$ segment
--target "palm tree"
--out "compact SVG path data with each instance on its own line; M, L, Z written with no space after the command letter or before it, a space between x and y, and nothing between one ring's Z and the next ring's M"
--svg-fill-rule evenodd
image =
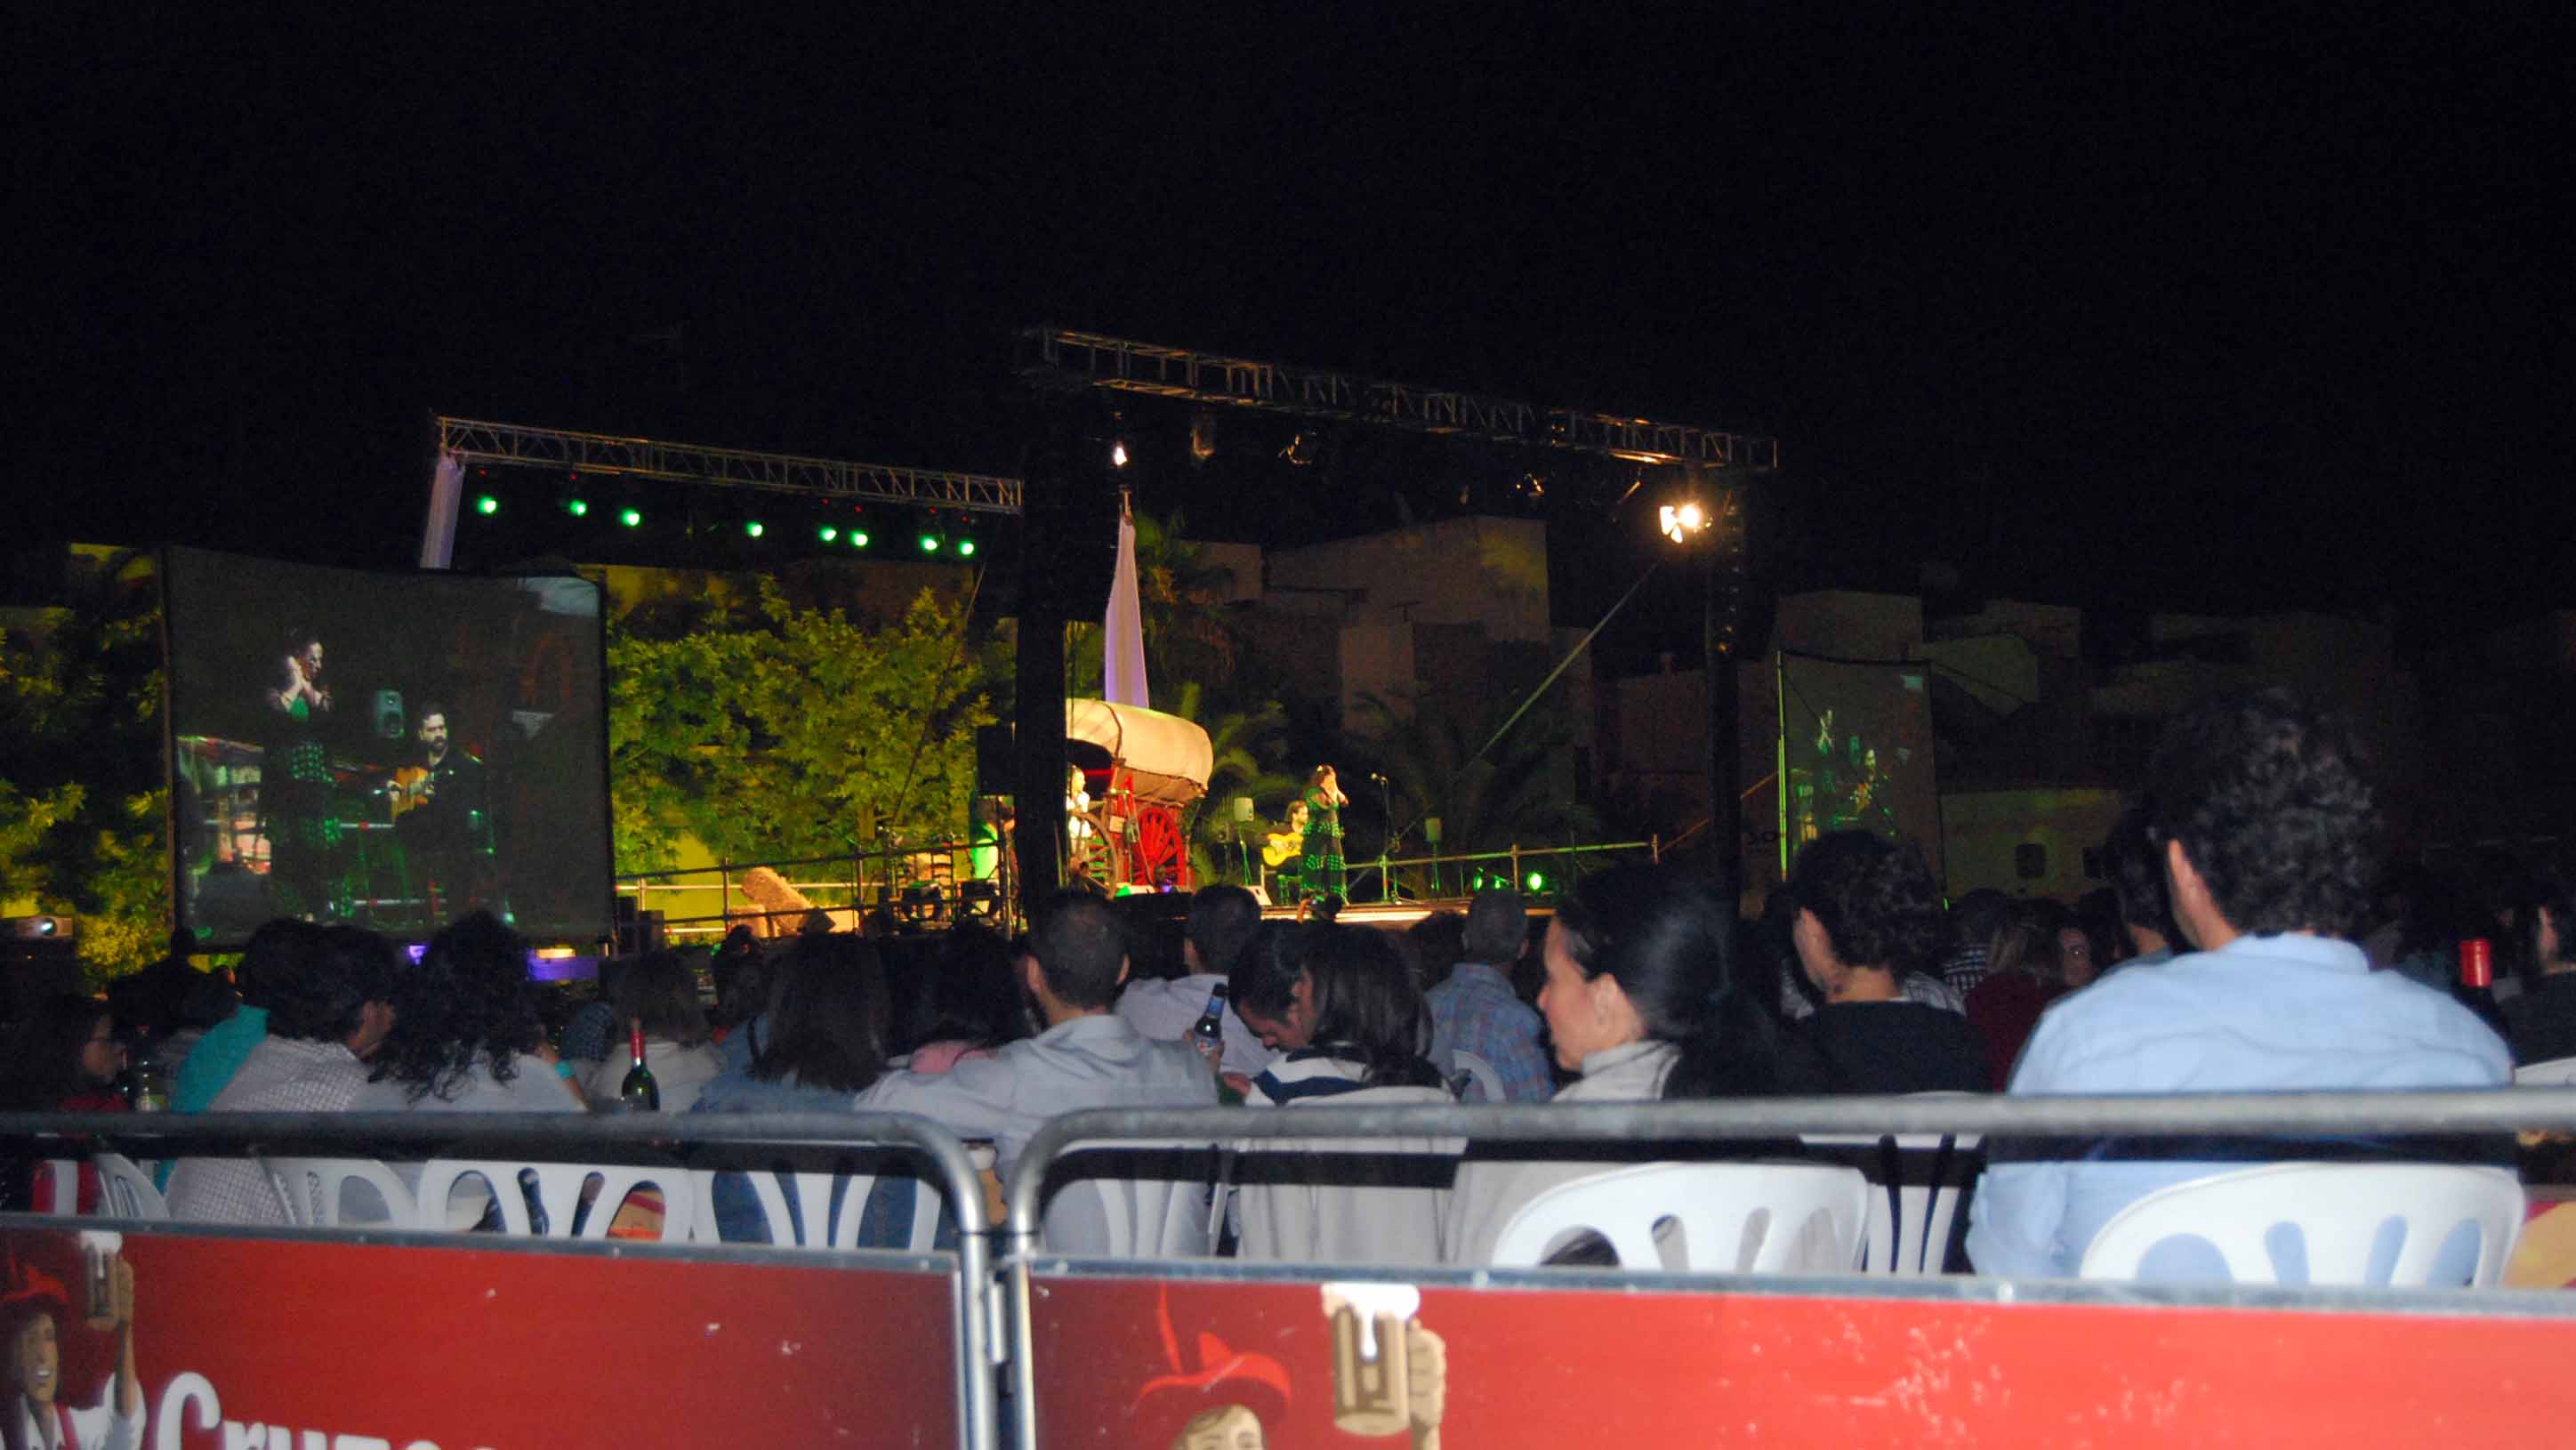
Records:
M1206 796L1192 819L1189 836L1193 879L1211 881L1240 872L1232 798L1251 798L1257 816L1266 820L1281 819L1303 782L1278 769L1286 728L1285 710L1275 701L1263 701L1256 709L1203 718L1204 693L1199 681L1185 682L1169 713L1200 723L1210 736L1212 761ZM1246 832L1244 850L1258 851L1260 831Z
M1598 831L1598 819L1588 805L1568 797L1550 768L1569 736L1535 716L1526 718L1494 746L1477 755L1492 727L1423 710L1406 719L1376 696L1365 696L1359 707L1377 729L1356 756L1376 759L1389 779L1396 817L1386 828L1413 833L1427 817L1441 820L1443 857L1511 849L1540 850L1575 844ZM1389 855L1412 854L1412 847L1390 848ZM1362 862L1353 852L1354 869Z
M1134 515L1138 586L1148 678L1169 690L1182 681L1225 679L1239 664L1239 644L1224 602L1232 576L1228 568L1209 564L1199 546L1179 536L1184 519L1176 513L1162 520L1140 511ZM1101 686L1102 624L1086 620L1069 626L1068 689L1075 697L1096 696Z

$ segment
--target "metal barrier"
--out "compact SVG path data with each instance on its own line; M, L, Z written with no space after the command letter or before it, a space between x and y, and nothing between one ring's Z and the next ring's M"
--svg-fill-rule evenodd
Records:
M1019 1158L1007 1187L1000 1271L1008 1304L1014 1443L1037 1445L1048 1413L1093 1432L1123 1422L1123 1443L1172 1443L1177 1426L1142 1409L1152 1397L1250 1417L1278 1444L1342 1434L1411 1434L1416 1447L1439 1443L1443 1419L1462 1444L1610 1443L1690 1424L1733 1442L1915 1443L1927 1439L2004 1442L2090 1429L2101 1443L2152 1443L2197 1432L2311 1443L2406 1443L2422 1425L2381 1415L2393 1406L2448 1408L2450 1426L2545 1439L2576 1413L2576 1390L2547 1370L2537 1398L2487 1395L2475 1389L2496 1342L2462 1332L2462 1319L2521 1324L2515 1362L2540 1366L2576 1349L2576 1297L2513 1291L2222 1288L1968 1278L1783 1278L1461 1267L1359 1269L1081 1258L1043 1248L1040 1201L1053 1163L1085 1142L1255 1143L1267 1139L1460 1137L1489 1143L1666 1145L1858 1133L1977 1133L1987 1138L2453 1134L2576 1128L2576 1089L2053 1098L1873 1097L1427 1107L1082 1111L1049 1121ZM2288 1311L2297 1321L2245 1317L2248 1309ZM2145 1383L2167 1369L2191 1382ZM1924 1364L1874 1362L1922 1352ZM2284 1384L2327 1398L2282 1397ZM1210 1346L1194 1364L1178 1346Z
M765 1409L877 1414L868 1383L833 1378L863 1357L876 1377L903 1375L910 1310L856 1319L868 1301L819 1291L813 1272L939 1274L951 1306L947 1363L959 1444L1037 1446L1044 1422L1125 1443L1172 1444L1179 1416L1263 1415L1278 1442L1410 1435L1414 1445L1603 1443L1692 1424L1711 1438L1869 1443L2028 1438L2080 1429L2097 1444L2144 1444L2202 1435L2362 1444L2418 1439L2429 1416L2469 1436L2544 1443L2576 1413L2576 1389L2553 1367L2576 1352L2576 1297L2509 1291L2222 1289L1989 1279L1782 1278L1460 1267L1397 1269L1077 1258L1039 1243L1048 1169L1082 1144L1449 1136L1490 1143L1667 1145L1836 1133L1978 1133L1985 1137L2475 1133L2576 1127L2576 1087L2500 1091L2089 1098L1844 1098L1654 1103L1080 1112L1048 1122L1013 1168L997 1260L975 1168L960 1141L926 1120L890 1113L566 1118L552 1115L0 1115L0 1154L51 1158L106 1145L132 1152L386 1153L608 1163L640 1156L716 1168L760 1147L894 1147L922 1156L964 1230L956 1255L836 1254L718 1245L585 1244L397 1231L248 1230L16 1214L0 1218L15 1272L36 1251L78 1266L77 1234L120 1233L163 1292L189 1296L187 1322L221 1322L228 1341L206 1352L243 1379L190 1372L155 1381L158 1444L270 1443L248 1414L279 1415L247 1393L218 1440L218 1384L326 1384L348 1405L396 1404L405 1392L360 1374L385 1330L474 1334L487 1359L450 1355L436 1392L452 1401L551 1370L650 1386L616 1402L620 1443L703 1443L710 1423L662 1414L671 1402L759 1437ZM794 1377L799 1390L747 1408L680 1386L693 1375ZM565 1327L553 1313L612 1289L647 1309L646 1322ZM69 1332L64 1383L98 1383L97 1336ZM134 1337L180 1334L168 1296ZM55 1286L69 1313L90 1288ZM866 1441L870 1423L835 1430Z
M215 1149L262 1156L468 1157L593 1164L645 1159L733 1167L754 1147L889 1147L922 1158L961 1228L956 1254L832 1253L747 1246L544 1240L371 1228L358 1230L235 1229L128 1220L0 1214L14 1272L71 1236L110 1232L143 1251L165 1294L135 1337L185 1335L166 1295L181 1289L196 1312L221 1314L224 1336L251 1335L306 1382L364 1367L366 1349L432 1321L551 1355L546 1363L481 1363L487 1390L524 1395L529 1375L615 1369L621 1339L706 1359L733 1373L809 1353L810 1409L840 1403L848 1388L830 1379L875 1355L890 1374L904 1352L933 1352L937 1346L876 1343L873 1326L806 1279L814 1273L936 1273L951 1301L947 1358L957 1442L975 1447L996 1444L995 1348L989 1336L989 1223L981 1181L963 1143L944 1129L912 1115L829 1113L580 1117L546 1114L0 1114L0 1157L75 1157L103 1147L141 1156L182 1156ZM740 1426L740 1407L701 1393L702 1424L650 1418L677 1401L664 1395L689 1366L642 1364L635 1423L599 1436L623 1444L698 1444ZM145 1407L194 1411L198 1430L211 1431L219 1417L217 1383L201 1362L153 1391ZM635 1322L597 1321L570 1335L548 1316L532 1342L526 1316L578 1309L614 1289L628 1288ZM470 1356L448 1354L436 1379L442 1396L471 1395ZM188 1342L200 1361L220 1360L227 1347L210 1332ZM683 1305L707 1312L703 1328L662 1323ZM80 1333L65 1323L65 1383L80 1356ZM165 1418L155 1444L178 1446L181 1426ZM75 1276L67 1309L77 1318L83 1293ZM562 1303L499 1302L506 1288L513 1301L553 1294ZM135 1298L151 1299L152 1285L138 1272ZM432 1443L406 1433L368 1442ZM866 1426L841 1432L864 1444ZM346 1297L365 1310L351 1321Z

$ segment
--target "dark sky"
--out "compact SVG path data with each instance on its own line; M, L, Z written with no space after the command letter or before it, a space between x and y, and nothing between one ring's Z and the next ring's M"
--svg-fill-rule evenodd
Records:
M1787 583L1908 583L1924 557L1959 566L1971 592L2125 607L2393 609L2420 628L2568 606L2569 432L2568 26L2544 5L2433 15L2382 6L2180 7L1981 8L1967 18L1875 7L1731 7L1721 30L1630 31L1589 6L1534 20L1501 10L1416 19L1375 7L1305 31L1271 28L1217 7L1176 20L1063 23L944 7L942 34L897 33L876 6L683 30L625 12L505 33L443 8L434 23L339 17L251 24L224 8L115 22L66 7L18 23L14 344L26 353L11 487L34 534L194 542L300 557L400 564L416 548L433 411L897 463L1012 470L1025 410L1007 369L1011 331L1038 322L1778 435L1776 554ZM1168 469L1143 485L1215 534L1312 533L1317 517ZM1342 468L1327 515L1383 524L1397 484ZM1619 531L1584 495L1550 507L1558 537Z

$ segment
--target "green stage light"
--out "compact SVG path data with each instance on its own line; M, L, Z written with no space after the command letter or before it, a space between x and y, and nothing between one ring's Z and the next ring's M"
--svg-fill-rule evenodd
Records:
M956 546L956 551L960 556L969 557L973 556L976 551L976 543L971 539L961 539Z
M840 531L834 526L826 524L818 527L817 534L819 540L827 544L836 542Z
M936 553L939 548L940 542L937 536L925 533L920 536L918 541L921 551L925 553Z
M629 528L639 527L643 521L643 515L640 509L630 506L621 510L619 518L622 525Z
M1527 890L1533 893L1543 892L1546 888L1548 883L1548 879L1544 872L1533 870L1526 874L1525 885Z
M864 549L870 545L870 537L865 531L854 529L850 535L850 541L854 547Z
M499 511L500 503L497 497L487 493L478 496L475 502L477 512L485 516L495 515Z
M756 539L762 537L765 532L765 526L761 521L754 520L744 523L744 532L748 537Z
M574 498L566 501L564 505L565 511L571 516L577 518L586 517L590 507L584 499Z

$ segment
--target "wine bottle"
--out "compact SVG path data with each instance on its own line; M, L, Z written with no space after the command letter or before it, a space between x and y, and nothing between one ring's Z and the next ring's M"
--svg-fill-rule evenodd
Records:
M660 1111L660 1099L658 1085L647 1064L644 1033L641 1023L637 1020L630 1023L630 1048L632 1064L621 1084L620 1101L627 1111Z
M2510 1036L2493 988L2492 943L2485 938L2468 938L2460 941L2458 949L2458 979L2453 988L2455 999L2475 1013L2500 1036Z

